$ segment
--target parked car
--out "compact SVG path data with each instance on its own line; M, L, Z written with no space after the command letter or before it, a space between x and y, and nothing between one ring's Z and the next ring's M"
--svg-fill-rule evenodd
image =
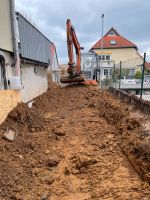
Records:
M150 83L150 75L145 75L144 78L144 82L149 83Z
M150 75L145 75L144 77L144 81L143 81L145 84L148 83L150 84ZM142 81L142 79L136 79L137 84L138 83L141 83Z
M126 84L136 84L137 82L137 80L132 76L123 76L121 79L121 84L125 85Z

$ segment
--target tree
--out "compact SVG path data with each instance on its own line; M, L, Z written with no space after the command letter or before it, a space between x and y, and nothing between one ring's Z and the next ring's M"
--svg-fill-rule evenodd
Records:
M141 79L142 77L142 72L140 71L136 71L135 78L136 79Z
M121 77L128 76L129 76L130 70L128 69L123 68L122 70L121 68Z

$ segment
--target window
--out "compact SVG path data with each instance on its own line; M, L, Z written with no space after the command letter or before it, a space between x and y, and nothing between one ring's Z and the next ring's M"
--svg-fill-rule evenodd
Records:
M114 31L110 31L109 35L111 36L112 34L112 36L117 34L114 33Z
M110 60L110 55L100 55L99 57L101 61L101 59L104 60L108 60L106 61Z
M113 69L110 69L109 72L110 77L113 73Z
M129 75L131 76L135 76L135 69L130 69Z
M110 43L110 45L116 45L117 44L115 40L111 40Z
M105 60L105 55L102 55L102 60Z
M104 76L108 76L108 69L104 69Z
M106 60L110 60L110 55L106 55Z

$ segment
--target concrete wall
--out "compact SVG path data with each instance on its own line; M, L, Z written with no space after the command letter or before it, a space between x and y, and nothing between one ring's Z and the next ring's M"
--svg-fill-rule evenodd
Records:
M46 91L47 91L48 87L47 70L45 67L40 66L36 66L28 64L21 64L21 75L22 87L23 87L21 91L21 98L23 102L27 102L38 96Z
M116 65L117 64L121 61L123 62L124 61L134 59L141 58L137 52L138 51L134 48L121 48L119 49L104 49L104 52L110 52L111 58L111 60L115 61ZM98 49L100 50L96 50L94 51L99 52L102 50Z
M21 96L19 91L7 90L0 90L0 124L5 120L8 114L21 100Z
M33 65L25 64L21 64L21 78L23 89L22 87L21 96L23 102L27 102L38 96L46 91L48 87L47 71L48 70L44 68L46 67ZM4 56L7 65L6 68L6 77L8 81L15 73L15 68L11 66L12 57L10 53L4 51L0 51L0 54ZM9 85L8 84L8 89L11 89ZM3 89L2 87L1 89Z
M8 51L12 51L12 43L11 28L10 15L9 0L0 0L0 28L1 26L0 31L0 49L3 49Z
M109 90L110 92L126 103L128 103L134 105L136 109L140 110L144 113L150 115L150 104L149 102L139 98L132 94L129 94L121 90L120 90L110 87Z

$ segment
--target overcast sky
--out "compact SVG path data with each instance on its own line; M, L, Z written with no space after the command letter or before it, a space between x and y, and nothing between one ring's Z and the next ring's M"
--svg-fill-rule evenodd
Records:
M60 64L67 63L67 55L66 32L66 19L70 18L75 28L80 45L84 47L84 51L88 51L97 40L101 38L101 16L103 12L105 14L104 23L104 33L108 31L112 26L117 29L120 34L137 45L140 53L146 52L150 52L150 0L16 0L16 9L33 21L39 29L41 31L53 42L56 44L57 51Z

